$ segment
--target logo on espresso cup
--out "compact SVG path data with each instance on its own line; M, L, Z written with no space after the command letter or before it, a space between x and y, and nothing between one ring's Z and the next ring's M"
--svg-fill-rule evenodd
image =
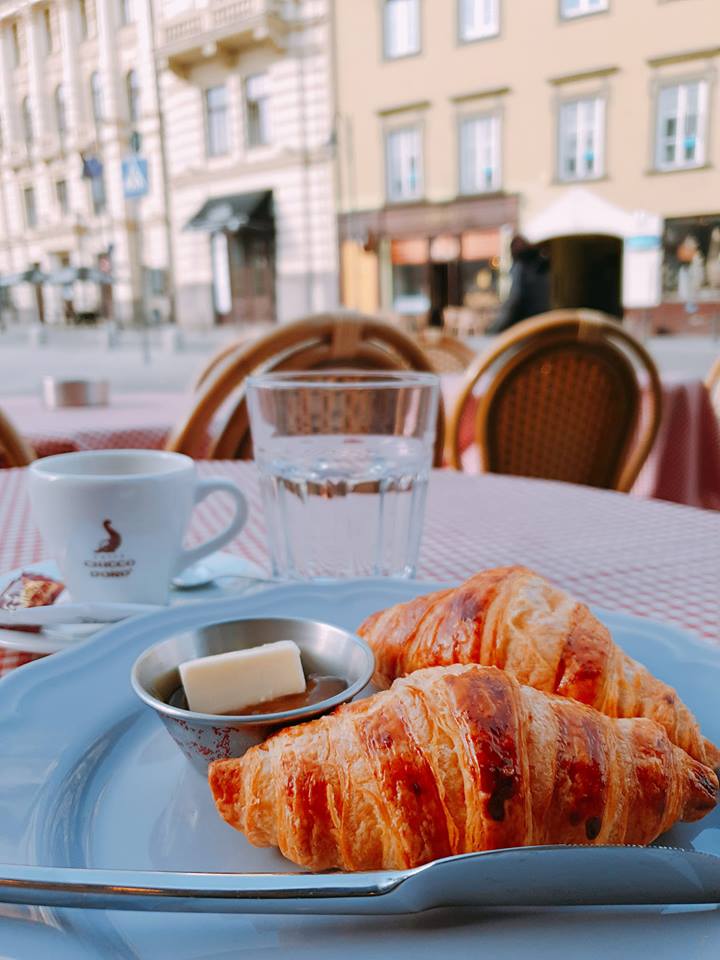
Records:
M91 577L112 578L121 578L129 576L137 561L117 552L122 543L122 535L113 527L111 519L105 519L102 524L108 536L100 541L94 552L96 554L113 554L113 558L86 560L83 564L89 569Z

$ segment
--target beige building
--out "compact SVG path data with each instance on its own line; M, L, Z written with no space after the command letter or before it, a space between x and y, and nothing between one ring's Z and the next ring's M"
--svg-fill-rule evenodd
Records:
M284 319L335 305L338 293L329 23L327 0L52 0L40 3L0 0L0 292L22 317L61 321L71 310L125 320L176 318L181 324L201 326L224 320L249 321ZM148 194L140 199L126 199L121 166L135 148L147 162ZM79 283L62 283L67 266L85 268Z
M649 307L661 300L679 305L720 301L720 6L716 0L531 0L336 0L336 35L340 230L343 301L351 306L407 313L464 304L483 311L507 288L508 238L517 230L550 245L555 305L592 305L615 312L628 307Z

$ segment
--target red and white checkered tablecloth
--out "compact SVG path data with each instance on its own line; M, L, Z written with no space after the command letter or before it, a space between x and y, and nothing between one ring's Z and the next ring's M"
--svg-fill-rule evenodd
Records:
M720 424L714 412L710 395L702 380L664 375L662 381L662 417L659 432L652 449L632 489L634 495L655 498L693 506L720 510ZM465 472L476 473L480 472L480 457L474 442L475 428L474 424L475 406L471 402L465 409L460 431L461 458ZM459 395L463 380L462 375L450 374L442 376L441 383L447 411L452 409Z
M524 562L584 600L605 607L672 622L720 645L720 514L571 485L491 475L473 476L446 471L434 471L429 491L425 527L418 576L425 579L458 580L489 566ZM10 570L43 558L42 544L31 520L23 470L0 470L0 570ZM229 549L269 569L256 469L248 462L207 462L198 464L202 476L220 475L238 482L250 504L250 521ZM204 539L224 526L231 506L224 496L213 496L198 506L189 535L193 543ZM0 651L0 675L33 658L25 654Z
M192 400L187 394L174 392L135 392L112 394L108 406L47 409L38 395L33 394L3 397L1 402L3 411L32 446L38 457L83 450L132 448L158 449L163 446L170 430L181 418Z

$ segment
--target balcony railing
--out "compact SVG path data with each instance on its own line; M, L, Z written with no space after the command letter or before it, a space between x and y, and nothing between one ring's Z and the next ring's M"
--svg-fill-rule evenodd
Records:
M161 21L159 25L159 51L161 56L181 66L189 65L212 44L236 49L250 43L255 39L263 40L270 36L276 37L285 17L286 3L282 0L211 0L205 8L187 11L171 19Z

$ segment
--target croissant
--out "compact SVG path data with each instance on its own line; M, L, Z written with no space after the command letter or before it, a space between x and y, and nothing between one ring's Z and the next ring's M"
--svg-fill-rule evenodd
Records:
M358 631L372 647L376 658L375 685L385 688L394 679L424 667L461 663L475 663L498 666L535 689L572 698L592 706L608 716L620 718L647 717L661 724L673 742L716 770L720 765L720 750L702 736L697 721L672 687L661 681L615 645L607 628L582 604L525 567L513 566L480 572L456 588L425 595L376 613L365 620Z
M317 720L283 730L238 758L211 763L208 778L219 813L257 846L277 845L287 858L314 871L338 867L347 870L401 869L453 854L532 844L647 844L679 819L696 820L715 807L718 782L714 772L671 743L661 726L645 719L613 720L573 700L548 695L521 685L506 672L472 664L423 669L395 682L389 690L345 706Z

